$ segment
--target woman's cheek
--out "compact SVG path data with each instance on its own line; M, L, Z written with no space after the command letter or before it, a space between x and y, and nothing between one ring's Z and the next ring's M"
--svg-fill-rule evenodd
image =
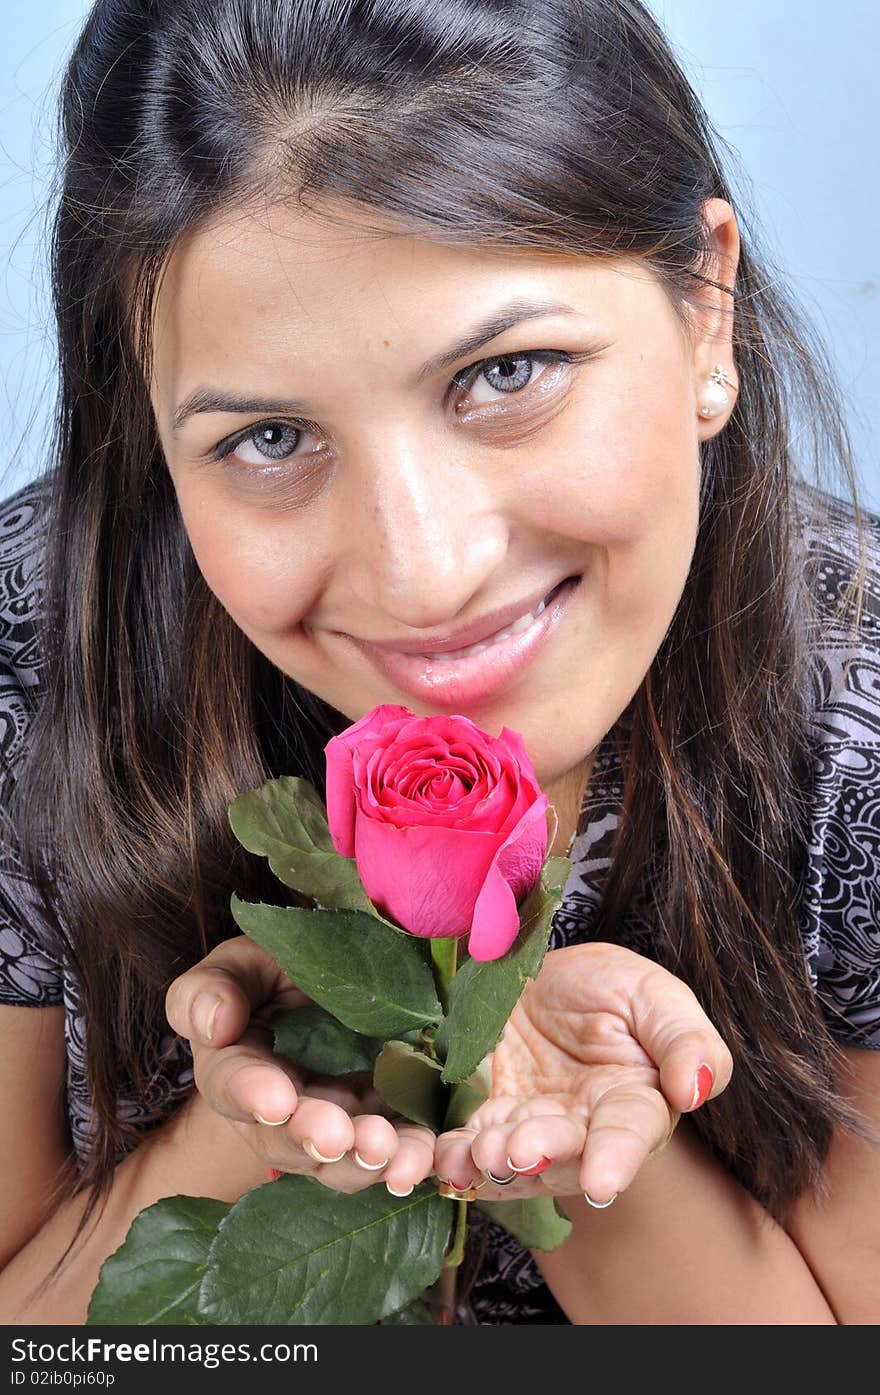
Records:
M589 437L589 456L576 476L573 492L579 502L577 527L582 539L598 548L595 578L603 597L606 620L615 631L626 633L639 645L658 643L678 604L691 565L699 523L699 451L693 433L689 434L681 414L660 401L642 418L617 414L607 419L605 433L594 428Z
M224 608L246 633L270 633L297 623L300 613L305 613L308 601L302 592L304 578L291 548L272 543L263 530L250 529L240 510L229 514L214 500L181 501L182 517L198 567L207 585Z
M699 482L699 456L695 432L689 424L688 381L682 365L672 358L660 375L660 386L645 379L637 363L593 379L573 398L572 409L560 419L561 430L546 443L551 459L532 474L544 488L533 490L535 506L539 509L543 496L545 524L563 536L577 535L584 541L606 547L631 546L670 526L688 531ZM546 489L549 477L555 482L552 490ZM634 390L632 378L641 386Z

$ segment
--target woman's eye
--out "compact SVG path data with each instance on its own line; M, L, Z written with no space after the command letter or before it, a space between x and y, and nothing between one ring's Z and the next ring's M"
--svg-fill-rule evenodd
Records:
M218 447L214 457L219 460L236 459L246 466L259 467L282 463L293 454L302 439L308 434L303 427L279 420L264 422Z
M574 355L561 351L523 351L492 357L463 370L453 378L453 385L467 394L458 411L503 403L505 398L517 397L539 380L544 388L542 366L556 365L559 369L589 355ZM284 467L295 454L298 461L321 452L319 446L298 450L303 441L321 439L317 428L306 422L298 423L268 419L220 443L212 454L212 459L270 475L281 475ZM559 375L551 374L552 381Z
M465 370L453 380L456 386L467 391L469 407L474 407L498 401L505 396L514 396L533 384L537 376L536 366L553 362L557 363L567 361L569 356L563 353L553 353L549 351L524 351L503 355L490 359ZM481 383L490 390L489 394L479 392Z

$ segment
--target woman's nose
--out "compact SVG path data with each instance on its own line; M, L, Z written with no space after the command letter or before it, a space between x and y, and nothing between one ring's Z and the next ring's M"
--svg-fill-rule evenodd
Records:
M349 585L367 608L416 629L435 629L460 611L500 565L508 546L507 527L501 500L493 493L490 473L467 465L458 451L444 458L420 436L418 440L401 431L392 440L386 435L382 454L370 452L348 478L356 481L357 500L346 499L349 512L345 524Z

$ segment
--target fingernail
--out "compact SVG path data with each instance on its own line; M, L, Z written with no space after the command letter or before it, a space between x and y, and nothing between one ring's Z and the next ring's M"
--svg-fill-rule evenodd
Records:
M267 1180L270 1182L277 1181L281 1176L285 1175L282 1170L271 1167L267 1167Z
M334 1163L339 1161L344 1157L347 1150L344 1150L335 1156L325 1156L319 1152L313 1143L309 1138L302 1141L302 1148L316 1161L320 1163Z
M495 1184L501 1186L507 1185L516 1180L518 1174L513 1170L509 1176L503 1178L495 1176L492 1172L486 1169L486 1177Z
M277 1127L286 1124L292 1116L291 1113L279 1120L268 1120L255 1111L254 1116L255 1120L259 1123L273 1127Z
M469 1191L474 1185L476 1179L472 1176L463 1184L450 1179L448 1185L450 1186L455 1190L463 1193Z
M585 1191L584 1193L585 1199L589 1205L595 1209L604 1209L610 1206L616 1199L619 1193L615 1193L606 1202L595 1202Z
M647 1161L659 1155L667 1146L671 1140L680 1119L680 1113L676 1111L670 1111L670 1122L666 1134L659 1144L654 1147L647 1155Z
M391 1195L398 1198L402 1198L410 1195L414 1189L413 1185L410 1185L406 1190L396 1190L393 1188L386 1182L386 1188Z
M551 1164L552 1160L542 1156L537 1162L526 1167L522 1168L515 1167L508 1155L506 1161L506 1165L516 1174L523 1176L530 1176L537 1175L545 1171Z
M197 995L193 1003L191 1016L194 1025L199 1033L209 1041L213 1040L214 1028L216 1015L222 1000L215 994L203 992Z
M695 1074L693 1098L690 1107L691 1111L698 1108L707 1100L711 1092L714 1081L714 1074L711 1067L706 1063L702 1063Z
M473 1201L477 1199L477 1192L475 1188L471 1187L464 1190L460 1190L451 1183L438 1181L437 1193L446 1198L461 1201Z
M356 1150L354 1150L354 1159L357 1165L366 1170L373 1171L381 1170L388 1165L390 1160L387 1156L382 1162L371 1164L364 1161Z

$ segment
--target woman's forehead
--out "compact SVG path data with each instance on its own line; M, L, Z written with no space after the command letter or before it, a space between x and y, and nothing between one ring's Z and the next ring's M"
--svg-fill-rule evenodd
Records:
M571 256L445 245L397 231L387 236L347 228L281 207L215 224L186 239L170 257L156 301L154 321L157 348L178 359L209 347L215 355L237 356L241 349L301 337L313 352L369 352L373 339L411 347L414 356L437 347L464 325L484 319L495 305L519 299L561 305L601 327L602 321L638 306L647 310L659 294L656 282L642 265Z
M465 296L474 283L527 277L576 283L600 297L610 297L622 278L630 277L650 286L653 279L645 265L632 259L577 255L568 250L504 247L475 244L450 244L413 233L387 220L384 226L366 210L363 220L353 213L340 223L334 215L324 216L279 204L256 210L241 211L211 223L184 238L171 255L165 275L176 291L195 288L199 281L223 290L262 289L282 292L285 283L307 302L338 289L335 299L342 299L353 287L364 288L372 276L382 281L383 293L392 292L398 282L451 293L460 285Z

